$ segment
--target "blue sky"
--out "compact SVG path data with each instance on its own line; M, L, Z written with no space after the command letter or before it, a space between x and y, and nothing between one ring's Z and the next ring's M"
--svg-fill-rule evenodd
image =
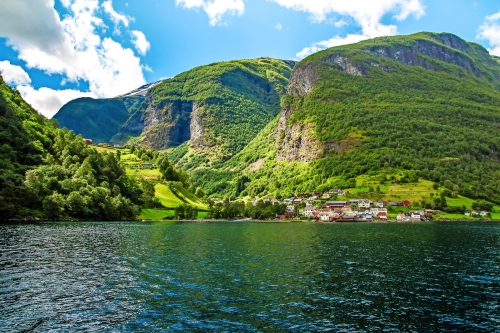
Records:
M489 49L492 54L500 55L500 1L494 0L260 0L1 0L0 5L0 68L6 81L21 92L24 98L49 118L64 104L72 99L84 96L98 98L118 96L146 83L173 76L193 67L219 61L247 58L270 57L285 59L299 59L321 49L383 35L409 34L421 31L451 32L468 41L474 41Z

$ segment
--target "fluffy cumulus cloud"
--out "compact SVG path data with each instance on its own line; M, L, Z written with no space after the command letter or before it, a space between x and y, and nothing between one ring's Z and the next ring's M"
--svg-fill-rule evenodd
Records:
M486 17L486 21L481 26L479 29L479 32L477 36L477 39L488 40L490 45L493 48L489 50L492 55L500 56L500 12Z
M54 90L43 88L37 90L25 85L19 89L28 102L48 116L54 114L62 104L74 97L86 96L103 97L111 97L125 93L145 83L142 64L132 49L127 48L110 38L101 38L98 30L107 28L102 20L97 16L101 9L98 0L61 0L62 5L67 8L70 14L61 19L54 8L54 0L1 0L0 5L0 36L7 38L7 43L15 49L28 68L37 68L49 74L61 74L70 82L86 81L89 85L89 92L81 92L74 90ZM105 1L102 8L116 24L128 25L130 19L113 11L111 1ZM143 34L143 39L137 47L140 53L147 51L146 40Z
M134 45L136 49L141 55L145 55L150 48L150 44L147 40L145 34L140 31L131 31L132 38L132 42Z
M269 0L289 9L310 13L312 21L317 22L322 22L326 20L328 15L333 14L342 15L352 17L361 29L361 33L349 34L343 37L339 36L335 36L331 39L318 42L304 49L296 55L301 58L325 48L346 44L358 42L362 40L387 35L393 35L397 33L397 27L394 25L386 25L381 22L382 18L389 13L394 13L394 18L398 20L404 20L412 15L417 18L425 14L425 10L423 5L422 0L352 0L348 1L342 0ZM339 21L337 27L344 25L344 21Z
M0 72L4 80L7 84L16 85L14 86L30 84L31 80L29 76L22 67L13 65L8 61L0 61Z
M176 0L176 5L180 5L186 8L191 9L201 9L205 11L209 18L210 25L223 25L224 23L222 17L227 13L234 15L242 15L245 9L243 0Z

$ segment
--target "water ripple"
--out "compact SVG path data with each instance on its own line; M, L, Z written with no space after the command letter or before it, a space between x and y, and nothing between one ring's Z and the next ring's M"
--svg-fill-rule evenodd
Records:
M455 223L402 225L354 224L290 224L126 223L90 223L0 224L0 332L277 332L402 332L500 332L500 225L485 223Z

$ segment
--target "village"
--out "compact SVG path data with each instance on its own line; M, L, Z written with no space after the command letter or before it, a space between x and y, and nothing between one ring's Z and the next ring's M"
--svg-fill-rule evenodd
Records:
M307 218L315 221L328 222L426 222L431 220L433 215L440 212L432 209L411 209L412 205L410 201L406 200L394 202L384 200L376 201L372 201L368 199L353 199L329 201L328 199L340 196L344 196L344 192L339 189L332 189L326 192L317 192L313 194L301 194L296 197L285 198L281 201L269 198L263 199L264 203L269 202L272 204L287 204L286 209L282 215L275 216L281 220L299 218ZM489 212L483 211L468 211L463 215L473 217L487 217ZM259 200L255 199L251 202L255 206Z

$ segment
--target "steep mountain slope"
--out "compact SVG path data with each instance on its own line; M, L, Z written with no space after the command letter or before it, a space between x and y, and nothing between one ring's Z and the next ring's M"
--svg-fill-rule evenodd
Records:
M81 98L71 101L62 107L54 117L62 126L70 129L86 138L91 139L96 143L103 142L110 142L113 137L120 129L130 116L130 114L136 111L143 101L145 97L139 96L128 97L109 99L103 99Z
M469 197L490 199L500 203L500 130L500 64L482 47L449 34L420 33L408 36L384 37L325 50L312 55L296 65L291 76L282 110L276 125L267 135L256 137L275 143L275 152L265 152L266 160L255 171L247 165L265 157L257 152L245 149L231 160L216 169L193 168L191 172L208 193L216 193L215 189L229 195L271 195L280 191L287 194L313 191L322 188L355 186L355 178L360 175L394 172L413 178L417 177L449 185L460 193ZM246 192L241 194L241 180L236 170L243 170Z
M173 78L147 85L125 95L112 99L96 100L85 98L72 101L62 107L55 117L61 125L97 142L125 143L130 141L139 146L160 150L178 146L189 141L188 145L211 160L224 159L239 151L272 119L279 113L281 106L281 98L286 92L287 83L295 62L264 58L224 62L201 66L180 74Z
M142 106L127 122L120 133L112 139L117 142L123 142L133 137L137 137L136 142L142 146L155 149L165 149L177 146L189 140L191 147L214 158L225 158L241 150L280 110L280 98L284 95L294 62L263 58L250 60L244 60L216 63L191 69L150 89Z

